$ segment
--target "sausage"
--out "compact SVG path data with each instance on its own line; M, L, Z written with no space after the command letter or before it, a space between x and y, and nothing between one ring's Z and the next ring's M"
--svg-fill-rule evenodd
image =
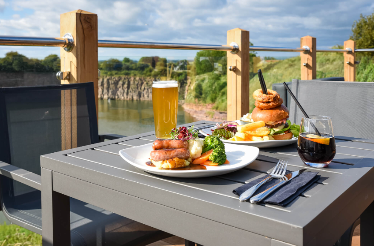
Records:
M190 157L190 153L188 149L183 148L180 148L176 149L164 149L151 151L150 156L151 160L157 161L161 161L170 159L174 158L187 159Z
M189 143L188 145L188 141L182 140L156 140L153 144L152 148L155 150L162 149L176 149L181 148L188 149Z

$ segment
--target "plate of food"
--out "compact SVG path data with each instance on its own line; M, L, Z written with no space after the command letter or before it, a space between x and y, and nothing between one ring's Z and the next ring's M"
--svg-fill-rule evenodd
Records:
M232 144L224 143L217 137L213 136L209 136L204 139L198 139L196 131L196 137L187 140L186 138L178 139L157 140L151 143L140 146L124 149L119 152L120 156L130 164L135 167L150 173L165 176L185 178L194 178L214 176L220 175L232 172L242 168L253 162L257 158L259 151L258 147L248 146L239 146Z
M203 135L208 136L210 135L219 137L223 142L228 143L242 144L246 145L255 146L261 148L266 148L283 146L295 143L298 137L300 129L300 125L293 124L288 119L289 115L289 111L286 106L282 105L283 101L277 92L269 89L267 95L262 94L262 89L254 91L253 96L255 99L255 107L251 114L247 114L237 121L218 123L213 127L200 130Z

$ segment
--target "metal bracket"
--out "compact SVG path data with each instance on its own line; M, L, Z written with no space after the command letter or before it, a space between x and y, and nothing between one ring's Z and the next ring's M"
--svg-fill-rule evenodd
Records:
M63 47L66 52L71 52L73 50L74 46L74 39L72 35L73 34L67 33L62 37L65 39L65 43Z
M236 70L236 66L229 66L229 71L231 71L235 72Z
M307 63L303 63L303 66L307 66Z
M350 48L346 48L347 52L348 53L352 53L352 49Z
M64 72L60 71L56 73L56 78L59 80L69 80L70 78L70 72Z
M232 50L230 52L233 54L237 54L239 51L239 47L237 43L233 42L231 42L230 45L232 48Z
M304 49L303 53L306 54L310 53L310 47L308 46L303 46L302 48Z

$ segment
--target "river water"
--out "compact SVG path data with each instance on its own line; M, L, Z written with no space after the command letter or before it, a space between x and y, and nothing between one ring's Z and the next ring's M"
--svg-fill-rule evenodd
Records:
M145 132L154 131L154 121L152 101L139 101L117 100L102 100L98 99L99 121L99 134L110 133L129 136ZM179 105L177 119L177 124L183 124L195 121L191 115L184 111L183 107Z

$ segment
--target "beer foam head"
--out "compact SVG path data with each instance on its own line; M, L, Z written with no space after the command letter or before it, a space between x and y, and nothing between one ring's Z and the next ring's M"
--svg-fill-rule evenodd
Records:
M163 88L178 87L178 82L176 81L153 81L152 87L155 88Z

